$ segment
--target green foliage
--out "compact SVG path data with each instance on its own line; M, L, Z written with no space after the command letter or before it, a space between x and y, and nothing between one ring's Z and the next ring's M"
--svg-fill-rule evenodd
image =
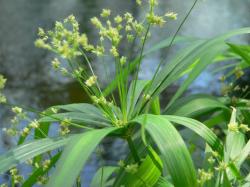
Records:
M31 186L37 183L50 187L61 186L69 187L74 185L81 186L82 182L81 172L98 145L106 138L113 139L120 139L128 144L129 152L126 160L121 160L118 164L110 166L102 166L96 173L91 183L91 187L102 186L131 186L135 187L144 186L166 187L235 186L248 186L250 181L248 156L250 152L250 142L248 136L250 120L250 101L243 97L232 97L233 88L221 96L217 97L205 94L198 94L182 97L192 83L209 65L218 63L227 59L236 60L233 64L225 66L219 70L233 68L224 79L234 74L234 83L244 74L243 70L249 67L249 46L237 45L226 41L232 37L250 33L250 28L242 28L208 39L199 39L188 37L170 37L153 46L146 53L144 49L148 41L151 28L157 26L163 27L167 19L175 19L177 15L171 11L161 16L155 13L155 8L158 4L156 0L149 0L144 20L136 20L129 12L110 19L112 12L105 8L101 14L101 20L96 17L92 18L91 22L98 31L100 38L96 45L91 44L86 35L79 32L79 25L74 16L70 16L62 22L56 22L55 28L49 31L39 30L39 38L36 42L36 46L52 51L68 62L64 68L56 57L52 62L52 67L57 71L61 71L63 75L71 77L77 80L91 100L91 104L79 103L53 106L42 112L31 111L38 114L38 120L31 119L23 109L16 106L11 109L16 115L10 128L5 130L7 134L19 137L18 145L0 156L0 173L11 172L11 186L20 183L24 186ZM173 45L186 42L186 46L164 65L164 59L160 62L152 80L138 80L138 74L144 57L159 49L166 50ZM111 55L115 68L115 78L104 89L95 73L89 58L90 55L102 56ZM165 106L161 101L162 92L181 79L184 80L177 91ZM139 43L137 57L131 59L120 51L121 43L129 44L134 43ZM191 146L197 142L190 142L197 137L205 144L201 147L194 145L204 155L203 164L199 164L192 160L193 153ZM23 180L15 167L28 160L33 173ZM182 129L187 129L194 134L185 143ZM16 126L21 120L29 123L20 131ZM58 128L54 138L49 138L52 125ZM0 75L0 92L4 85L7 80ZM0 102L6 97L0 93ZM28 137L35 139L27 142ZM211 127L218 127L217 131ZM141 5L141 0L136 2Z

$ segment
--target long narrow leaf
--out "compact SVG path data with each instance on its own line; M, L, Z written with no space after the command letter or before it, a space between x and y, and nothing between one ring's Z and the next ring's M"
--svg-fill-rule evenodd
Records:
M196 133L207 142L210 147L220 153L220 155L223 155L223 147L222 143L218 137L213 133L214 132L200 122L196 120L189 118L177 116L169 115L165 115L164 117L170 121L184 126L190 129Z
M63 186L66 187L71 187L74 183L80 172L83 168L87 161L89 157L96 147L100 142L103 138L113 131L117 129L112 127L111 128L107 128L98 130L92 130L82 134L76 137L69 142L64 150L55 170L52 174L48 183L46 186L51 187Z
M12 149L4 154L0 156L0 173L2 173L13 167L26 161L38 155L48 151L56 149L63 146L70 140L76 137L74 136L70 136L72 137L65 138L63 137L54 139L48 138L32 141L21 145L17 147Z
M196 175L193 163L191 157L183 140L178 132L170 122L163 116L156 115L152 115L148 114L149 115L142 115L136 118L135 121L145 126L145 128L151 136L157 145L162 155L162 160L164 165L171 176L174 186L179 187L196 187Z
M170 114L178 116L192 117L196 117L199 115L209 111L219 109L223 109L228 110L228 108L221 102L214 97L209 95L201 94L195 94L197 95L193 95L182 98L176 101L168 110L163 113L166 114Z

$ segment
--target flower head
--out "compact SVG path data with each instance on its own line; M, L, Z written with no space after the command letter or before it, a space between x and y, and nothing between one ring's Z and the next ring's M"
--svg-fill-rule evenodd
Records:
M111 12L111 10L109 9L103 9L101 14L102 15L100 16L105 18L110 16Z
M23 110L22 109L22 108L15 106L17 107L13 107L12 109L12 113L13 112L16 114L21 114Z
M34 128L35 129L39 127L40 125L38 121L37 120L33 120L29 125L30 128Z
M171 19L176 20L177 18L177 16L178 14L174 12L167 12L165 15L166 17Z
M127 165L125 168L125 171L129 173L134 174L138 171L138 166L139 168L138 164L129 164L131 165Z
M239 128L237 123L229 123L228 126L228 130L232 132L239 132Z
M119 57L119 54L117 48L114 46L112 46L111 50L110 48L110 53L115 57Z
M85 83L88 87L90 87L94 85L95 83L96 85L97 78L98 77L94 75L90 77L88 77L90 78L86 80Z
M53 69L58 70L59 69L61 64L59 60L57 59L59 58L54 58L51 63L53 68Z

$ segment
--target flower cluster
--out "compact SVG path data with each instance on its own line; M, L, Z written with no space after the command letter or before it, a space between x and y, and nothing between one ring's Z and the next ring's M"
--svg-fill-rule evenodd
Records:
M232 98L232 103L234 103L233 101L237 101L237 94L240 93L242 98L244 98L249 95L249 86L247 85L241 86L237 84L237 80L241 78L244 76L244 72L240 66L236 66L229 75L226 76L224 75L220 77L220 80L222 84L221 90L221 94L224 96L229 96ZM230 76L231 76L230 81L229 83L227 77ZM232 76L230 75L234 75L234 77Z
M115 62L116 72L122 72L129 67L129 59L120 51L122 43L126 42L135 44L139 41L144 43L150 35L150 25L163 26L168 18L174 20L177 18L177 14L173 12L168 12L160 16L155 14L154 8L158 5L157 0L147 0L148 13L145 14L146 19L140 20L136 19L131 13L125 12L124 14L112 15L111 9L103 9L99 17L94 17L90 19L91 24L94 26L98 33L98 39L95 44L91 44L86 34L79 32L79 25L75 18L72 14L61 22L56 22L54 27L52 30L46 31L39 27L38 33L39 39L37 39L35 43L37 47L40 47L54 52L63 58L68 61L68 66L64 67L58 58L54 58L51 63L54 70L59 71L65 75L71 75L78 80L92 100L97 106L101 108L104 113L112 122L116 126L123 126L127 124L126 108L123 96L126 91L126 80L128 83L128 75L121 77L118 88L120 98L123 102L108 101L103 94L99 85L97 77L93 71L89 57L89 55L102 56L110 55ZM60 124L60 131L61 135L68 134L70 131L67 124ZM121 112L125 115L123 116L119 115L114 111L116 106L112 103L121 103ZM79 62L79 57L83 57L84 61L88 65L82 67ZM141 0L136 0L137 5L142 5L143 1ZM146 95L144 100L150 100L152 96ZM89 75L89 70L91 70L91 75ZM25 133L28 133L28 129L26 129ZM84 68L89 67L88 71Z
M14 116L11 120L11 126L8 128L3 128L3 131L7 133L10 136L15 136L20 135L24 137L28 136L30 133L32 129L36 129L39 128L40 124L39 123L36 119L33 120L29 118L26 112L24 112L22 108L15 106L16 107L12 107L12 111L15 115ZM28 122L26 126L25 127L21 129L18 125L19 125L21 121L25 121L24 120Z
M240 130L244 132L249 132L250 130L250 128L247 126L249 125L243 124L238 125L238 123L229 123L228 126L228 130L232 132L236 132L236 133L240 131Z
M200 169L198 170L198 174L199 180L198 178L198 183L202 185L200 186L204 186L201 184L203 184L208 181L212 179L213 175L213 172L209 171L205 171L204 169Z
M165 17L171 19L176 20L177 18L177 13L173 12L168 12L164 15L156 15L154 11L155 7L156 6L158 5L158 1L156 0L150 0L149 3L150 8L150 12L148 13L146 17L148 22L149 23L153 25L159 26L162 27L166 22L166 21Z
M94 48L90 44L89 46L87 36L84 34L79 34L79 25L74 16L70 14L70 16L66 18L63 22L57 22L56 21L54 30L49 30L51 31L46 32L41 28L39 28L38 33L39 39L36 40L35 45L38 47L50 50L55 52L64 58L68 59L72 59L82 54L80 48L82 47L86 50L88 51Z
M7 79L5 79L0 73L0 103L6 103L6 98L1 92L5 86Z
M60 125L60 129L59 134L63 136L68 134L69 132L70 134L69 124L70 126L71 120L72 119L66 118L65 119L61 121Z
M138 170L139 166L136 162L136 164L130 164L126 165L124 161L125 160L121 160L118 162L118 166L122 168L124 168L124 170L128 173L135 174Z
M95 83L96 85L97 78L98 77L94 75L90 77L88 77L90 78L86 80L85 83L88 87L90 87L94 85Z
M14 168L10 170L10 173L13 180L14 184L18 184L22 182L23 180L23 176L19 175L19 173L17 169L15 168Z

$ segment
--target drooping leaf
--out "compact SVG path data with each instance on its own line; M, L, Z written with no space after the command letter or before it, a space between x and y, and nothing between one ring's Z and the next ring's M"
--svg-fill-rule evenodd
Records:
M61 109L71 112L80 112L95 115L103 116L102 112L98 108L91 104L85 103L75 103L75 104L59 105L58 105L53 108Z
M244 59L245 62L249 65L250 65L250 48L249 46L237 45L231 43L227 43L230 47L230 48L233 52L237 54Z
M192 130L193 131L206 141L207 143L212 149L217 151L222 157L223 153L223 147L222 143L218 137L213 133L214 132L200 122L196 120L189 118L177 116L169 115L164 115L165 118L174 123L176 123L184 126Z
M87 125L93 125L102 127L105 126L110 126L110 125L109 121L101 116L89 113L75 112L67 112L63 113L59 113L48 116L43 117L38 121L43 123L46 122L60 122L66 120L64 119L68 119L73 123Z
M180 99L175 102L170 108L163 113L165 114L169 114L179 116L192 117L196 117L199 115L212 110L221 109L228 110L228 108L222 103L214 97L209 95L201 94L197 94L189 96Z
M188 87L197 77L209 64L213 63L216 56L229 47L225 44L225 40L233 36L250 33L250 28L242 28L213 38L208 40L199 40L196 42L194 42L188 47L179 53L176 58L175 58L169 63L167 63L157 75L153 81L149 90L149 94L153 96L157 96L168 86L181 77L182 74L183 77L183 72L196 62L194 66L190 72L187 78L178 90L167 106L166 109L172 105L175 101L175 100L179 98ZM197 63L196 61L200 61Z
M165 168L170 175L173 182L174 186L178 187L182 187L184 186L188 187L192 187L196 186L196 175L193 163L191 157L185 144L183 140L178 132L170 122L163 116L146 114L147 115L142 115L134 119L134 121L146 126L145 128L152 138L158 147L161 153L162 157L161 157Z
M47 138L39 140L36 140L25 143L10 150L0 156L0 173L2 173L13 167L26 161L38 155L46 152L52 150L56 149L63 146L70 140L78 136L76 135L77 136L72 136L65 138L66 137L54 138L56 139Z
M69 142L64 150L55 170L52 174L48 183L46 186L51 187L60 186L71 187L74 183L80 172L83 168L87 161L89 157L96 147L100 142L103 138L113 131L117 129L113 127L109 128L100 129L96 130L92 130L82 134L74 138Z

